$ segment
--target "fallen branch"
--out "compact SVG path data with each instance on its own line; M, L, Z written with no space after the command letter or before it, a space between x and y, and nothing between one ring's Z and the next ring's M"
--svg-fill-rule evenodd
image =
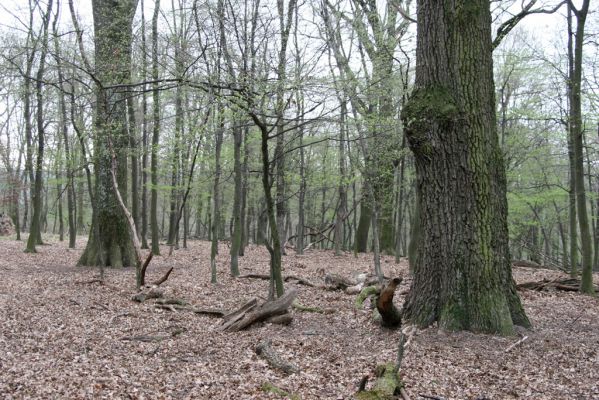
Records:
M447 400L443 397L432 395L424 394L420 393L419 396L425 398L425 399L438 400Z
M156 300L155 304L170 305L189 306L188 302L182 299L172 298L163 298Z
M240 312L242 310L235 311L235 318L228 320L221 326L221 330L232 332L242 330L254 323L259 322L274 316L287 313L287 310L297 295L297 290L293 288L289 290L282 296L277 299L263 303L259 306L255 306L247 307L247 310Z
M300 303L297 300L292 303L292 307L297 310L299 311L316 313L325 314L330 314L334 313L334 309L323 309L319 307L314 307L306 306Z
M198 314L208 315L221 317L225 315L226 311L218 309L210 309L198 308L188 305L183 305L170 303L156 303L155 306L156 308L163 309L170 311L189 311L193 313Z
M406 388L402 386L400 389L400 395L402 396L403 400L411 400L411 399L408 392Z
M248 301L238 309L227 314L223 316L223 324L232 321L236 321L240 319L246 312L256 307L258 300L257 298L253 298Z
M153 253L151 251L148 255L141 268L140 275L141 286L145 285L145 277L147 268L149 264L153 257Z
M111 139L108 136L108 143L112 158L111 167L111 173L113 190L118 203L124 214L128 223L129 228L129 232L136 256L135 268L136 270L136 286L138 290L145 284L145 272L149 263L152 258L152 253L147 257L145 262L143 262L141 247L133 217L124 202L119 190L116 173L117 169L117 161L116 154L113 148Z
M342 276L338 274L325 274L324 281L327 289L332 290L345 290L349 287L352 287L360 283L355 280L348 278Z
M268 319L267 322L280 325L290 325L293 319L292 315L290 313L286 313L281 315L275 316Z
M175 337L186 331L185 328L176 327L173 331L164 335L145 335L127 336L120 338L120 340L131 341L154 342L158 342Z
M270 340L264 340L257 345L255 349L256 354L257 354L266 360L273 368L278 369L289 375L298 372L299 368L295 365L285 360L272 348Z
M74 283L77 284L82 284L82 285L98 283L103 286L104 282L102 279L97 278L87 281L78 281Z
M540 281L526 282L517 285L517 289L526 289L538 291L552 290L570 291L575 292L579 291L581 282L578 278L558 278L553 280L544 279ZM595 286L595 291L599 291L599 287Z
M529 338L528 336L524 336L524 337L511 345L505 350L506 353L510 351L514 348L518 346L528 339Z
M296 281L296 283L311 287L316 287L317 285L307 280L307 279L292 275L290 275L283 278L285 282L292 281ZM251 273L249 274L241 275L236 278L245 279L253 279L270 280L270 275L264 274L257 274Z
M155 281L152 285L154 286L158 286L165 282L167 280L174 268L172 266L159 280ZM152 258L150 257L149 257L150 259ZM152 254L151 252L150 255Z
M151 287L151 288L144 290L133 296L132 300L140 303L145 301L149 299L159 298L163 297L163 292L154 287Z

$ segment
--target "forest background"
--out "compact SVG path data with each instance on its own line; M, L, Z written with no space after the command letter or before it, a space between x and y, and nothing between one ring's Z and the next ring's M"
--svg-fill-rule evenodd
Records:
M90 3L66 1L51 2L15 2L2 5L1 142L3 210L13 219L17 232L32 231L26 250L42 242L40 233L53 232L75 244L75 236L91 233L94 206L95 184L102 147L114 142L122 197L132 215L143 248L165 240L173 248L186 247L189 238L231 241L231 273L248 243L271 245L275 228L282 252L292 248L298 253L312 247L358 252L409 256L416 212L414 159L403 136L400 114L412 88L415 59L414 3L407 1L372 2L354 1L292 2L242 1L142 1L131 16L131 75L112 87L121 91L125 124L122 133L100 142L94 124L99 78L93 68L94 42ZM576 19L567 2L492 1L494 44L497 127L507 175L510 245L512 256L577 274L586 253L596 270L599 264L599 179L597 163L598 136L595 13L591 7L584 32L581 88L582 100L583 179L584 203L577 205L571 101ZM131 264L125 249L116 261L104 260L104 264ZM579 220L588 213L588 231L581 231ZM100 256L86 249L82 263ZM267 186L272 192L271 211L264 194ZM272 210L275 225L268 221Z

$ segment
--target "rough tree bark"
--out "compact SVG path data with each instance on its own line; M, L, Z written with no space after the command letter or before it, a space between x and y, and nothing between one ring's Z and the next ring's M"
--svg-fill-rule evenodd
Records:
M418 0L417 57L415 88L402 112L407 138L415 157L419 208L418 224L420 231L414 266L414 279L404 307L404 317L420 326L427 326L436 321L445 329L510 334L515 325L529 326L512 278L508 244L506 182L503 160L497 136L492 61L491 16L488 0L446 0L440 1Z
M86 248L79 261L81 265L122 267L135 265L136 259L134 246L126 217L119 205L114 192L111 173L112 159L110 142L114 148L118 162L117 177L122 197L126 200L127 186L127 152L129 144L129 138L127 126L127 108L126 99L128 95L126 85L130 80L132 22L138 0L121 0L109 2L100 0L93 0L95 55L96 96L94 153L96 166L95 177L94 216Z

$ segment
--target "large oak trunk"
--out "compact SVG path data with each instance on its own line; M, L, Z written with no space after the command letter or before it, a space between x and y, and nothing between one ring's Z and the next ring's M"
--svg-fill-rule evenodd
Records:
M494 92L492 65L491 18L488 0L450 0L438 1L418 0L418 33L415 89L402 113L407 137L416 162L419 239L416 248L413 283L404 308L404 317L421 326L427 326L438 320L440 327L453 330L463 329L484 332L512 333L514 324L528 326L529 322L518 298L512 278L508 245L506 183L503 161L496 131Z
M137 262L128 223L114 193L111 171L112 165L112 151L116 153L118 162L117 177L122 196L126 200L127 186L127 153L129 141L126 121L126 99L128 95L126 85L130 79L131 39L132 23L138 0L122 0L110 2L98 0L93 0L95 46L95 76L98 80L96 91L96 111L94 124L95 134L94 148L95 154L95 208L88 243L79 263L83 265L122 266L134 266Z

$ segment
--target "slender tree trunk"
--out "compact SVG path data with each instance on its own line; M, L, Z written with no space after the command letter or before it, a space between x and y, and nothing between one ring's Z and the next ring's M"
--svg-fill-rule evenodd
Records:
M300 255L304 253L305 241L304 242L305 226L305 199L307 187L306 176L305 149L303 145L304 131L303 126L298 127L298 138L300 155L299 166L300 184L298 192L298 221L296 229L296 233L297 237L296 242L296 253Z
M224 130L224 107L220 103L217 117L218 121L218 125L216 129L215 140L215 167L213 188L212 195L213 200L211 234L211 256L210 260L211 266L211 283L217 283L217 272L216 257L218 253L219 226L220 224L220 184L221 166L220 161L223 138Z
M238 259L240 250L242 246L242 233L243 227L241 219L242 191L242 186L243 172L241 166L241 146L243 141L241 136L242 132L241 128L237 127L233 128L234 150L234 189L233 212L233 231L231 241L231 246L230 250L231 260L230 271L232 276L238 276L239 272Z
M570 133L574 156L574 165L573 169L577 211L581 242L582 266L581 292L590 294L594 294L592 271L592 241L588 217L586 195L584 179L583 136L581 100L582 68L583 51L585 24L589 6L589 0L584 0L580 9L575 9L572 3L568 3L569 8L576 18L576 32L574 38L573 52L569 52L570 67L569 85L570 109ZM570 34L570 44L572 39Z
M283 295L284 291L281 260L282 255L280 237L278 231L278 227L275 212L275 207L271 191L270 172L268 144L268 137L269 135L267 127L263 125L259 125L261 132L262 179L262 183L265 197L266 212L270 231L270 244L266 242L267 248L270 254L270 281L269 298L279 297Z
M142 72L143 85L142 98L142 183L141 206L141 249L148 249L147 236L148 227L147 212L147 196L148 192L147 188L148 180L148 175L147 171L148 163L148 115L147 94L146 96L147 86L145 80L147 76L147 51L144 6L144 0L141 0L141 17L142 15L141 30Z
M127 100L128 122L129 134L129 146L131 157L131 212L136 228L140 227L139 186L139 153L138 144L139 140L137 130L137 124L135 118L135 110L133 102L133 98L129 97Z
M247 207L249 191L249 158L250 150L248 146L249 127L245 126L243 134L244 146L244 154L242 166L242 191L241 198L240 223L242 228L241 233L241 241L239 251L239 256L244 256L245 252L245 249L249 242L250 233L249 232L249 227L251 220L248 215L248 205Z
M33 215L29 235L25 252L36 252L36 244L41 244L42 191L43 185L43 166L45 139L44 110L43 93L43 83L46 64L46 57L48 49L48 33L53 1L49 0L47 5L47 9L43 18L43 34L39 66L36 76L37 123L38 143L34 185L33 206Z
M344 223L346 215L347 194L346 189L346 185L345 134L347 110L347 102L342 99L340 106L340 115L339 138L338 150L339 168L339 181L338 190L339 202L336 214L335 233L335 254L340 256L343 244L343 240L345 235Z
M159 77L158 70L158 19L160 8L160 0L155 0L154 11L152 22L152 76L153 82L152 86L153 102L153 129L151 153L151 195L150 214L151 236L151 250L154 255L160 255L159 241L158 218L157 219L158 209L158 193L157 189L158 181L158 152L160 128L160 96L158 82Z
M286 67L287 61L287 49L294 12L296 11L296 0L290 0L288 6L287 12L285 15L284 0L277 0L277 7L279 20L280 36L280 46L278 54L277 77L276 108L277 123L276 130L275 162L276 168L276 217L280 243L285 243L285 227L284 222L287 211L285 171L285 157L284 148L285 140L284 129L285 95L284 88L286 83L287 75ZM284 247L280 252L285 253Z
M69 248L75 248L76 240L75 201L74 163L73 156L71 153L68 131L68 123L65 94L64 76L62 66L60 43L58 39L58 34L55 22L54 27L54 38L55 56L59 85L59 92L60 128L64 145L66 165L67 205L69 233Z

